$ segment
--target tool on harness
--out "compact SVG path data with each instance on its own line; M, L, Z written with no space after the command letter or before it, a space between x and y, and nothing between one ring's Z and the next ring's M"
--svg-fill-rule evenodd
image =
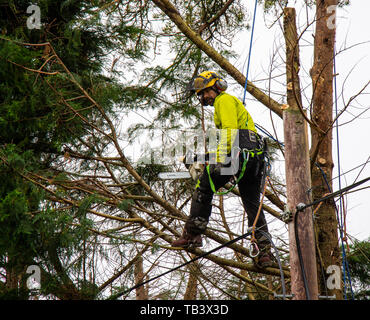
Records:
M258 246L256 242L251 242L249 248L249 256L252 258L254 258L258 256L260 251Z
M219 195L225 195L232 191L243 177L246 169L246 167L250 157L254 157L262 155L265 153L265 146L261 147L263 148L250 149L244 148L240 150L242 152L243 156L243 162L241 171L238 178L234 179L234 183L231 187L231 188L223 192L217 192L215 186L211 177L210 166L211 165L207 164L206 168L208 175L210 186L214 194ZM256 175L259 171L259 165L257 169Z

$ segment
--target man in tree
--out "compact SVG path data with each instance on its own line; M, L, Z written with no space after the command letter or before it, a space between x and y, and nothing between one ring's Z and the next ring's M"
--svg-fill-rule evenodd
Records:
M272 266L272 257L270 251L270 243L265 235L268 235L268 229L263 211L258 212L260 201L261 185L264 170L263 149L263 144L256 131L252 118L239 99L225 92L228 83L214 72L206 71L197 76L192 82L191 91L197 94L200 102L203 106L209 105L214 107L214 121L217 128L222 129L217 151L206 154L208 161L203 173L198 180L192 200L190 214L187 220L181 237L171 244L175 247L187 247L191 246L202 247L202 241L201 234L205 232L211 213L213 195L234 176L238 185L244 208L247 213L249 226L252 226L257 217L255 237L260 253L254 261L257 266L262 267ZM234 156L236 150L238 157Z

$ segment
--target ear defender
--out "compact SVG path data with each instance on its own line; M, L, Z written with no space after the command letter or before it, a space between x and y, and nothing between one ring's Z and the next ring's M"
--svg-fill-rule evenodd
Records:
M228 86L227 82L216 74L215 72L211 72L211 79L213 78L217 79L216 80L214 84L214 85L217 90L221 92L226 90Z
M226 90L228 86L227 82L223 79L222 78L218 78L218 79L215 83L215 88L216 86L217 90L221 91L225 91Z
M226 81L220 77L219 77L217 73L209 71L205 71L200 74L193 80L192 81L190 85L190 92L199 94L204 89L213 87L216 91L221 92L225 91L227 89L228 85Z

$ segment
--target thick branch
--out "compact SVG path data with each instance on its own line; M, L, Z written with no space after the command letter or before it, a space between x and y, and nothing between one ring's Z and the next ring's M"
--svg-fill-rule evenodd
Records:
M247 78L226 59L205 41L194 31L190 28L182 18L177 10L171 2L167 0L152 0L176 25L183 33L188 38L201 50L206 54L240 84L244 87L246 79ZM280 117L282 117L281 105L276 101L257 88L252 82L248 81L246 90L254 97L263 104L274 112Z

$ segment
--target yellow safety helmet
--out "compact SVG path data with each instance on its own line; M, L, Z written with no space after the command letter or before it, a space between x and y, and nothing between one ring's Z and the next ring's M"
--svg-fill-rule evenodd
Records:
M213 87L213 85L215 89L219 91L225 91L227 88L227 82L223 79L217 75L217 73L210 71L205 71L201 73L192 81L191 91L196 92L194 93L200 94L198 93L206 88Z

